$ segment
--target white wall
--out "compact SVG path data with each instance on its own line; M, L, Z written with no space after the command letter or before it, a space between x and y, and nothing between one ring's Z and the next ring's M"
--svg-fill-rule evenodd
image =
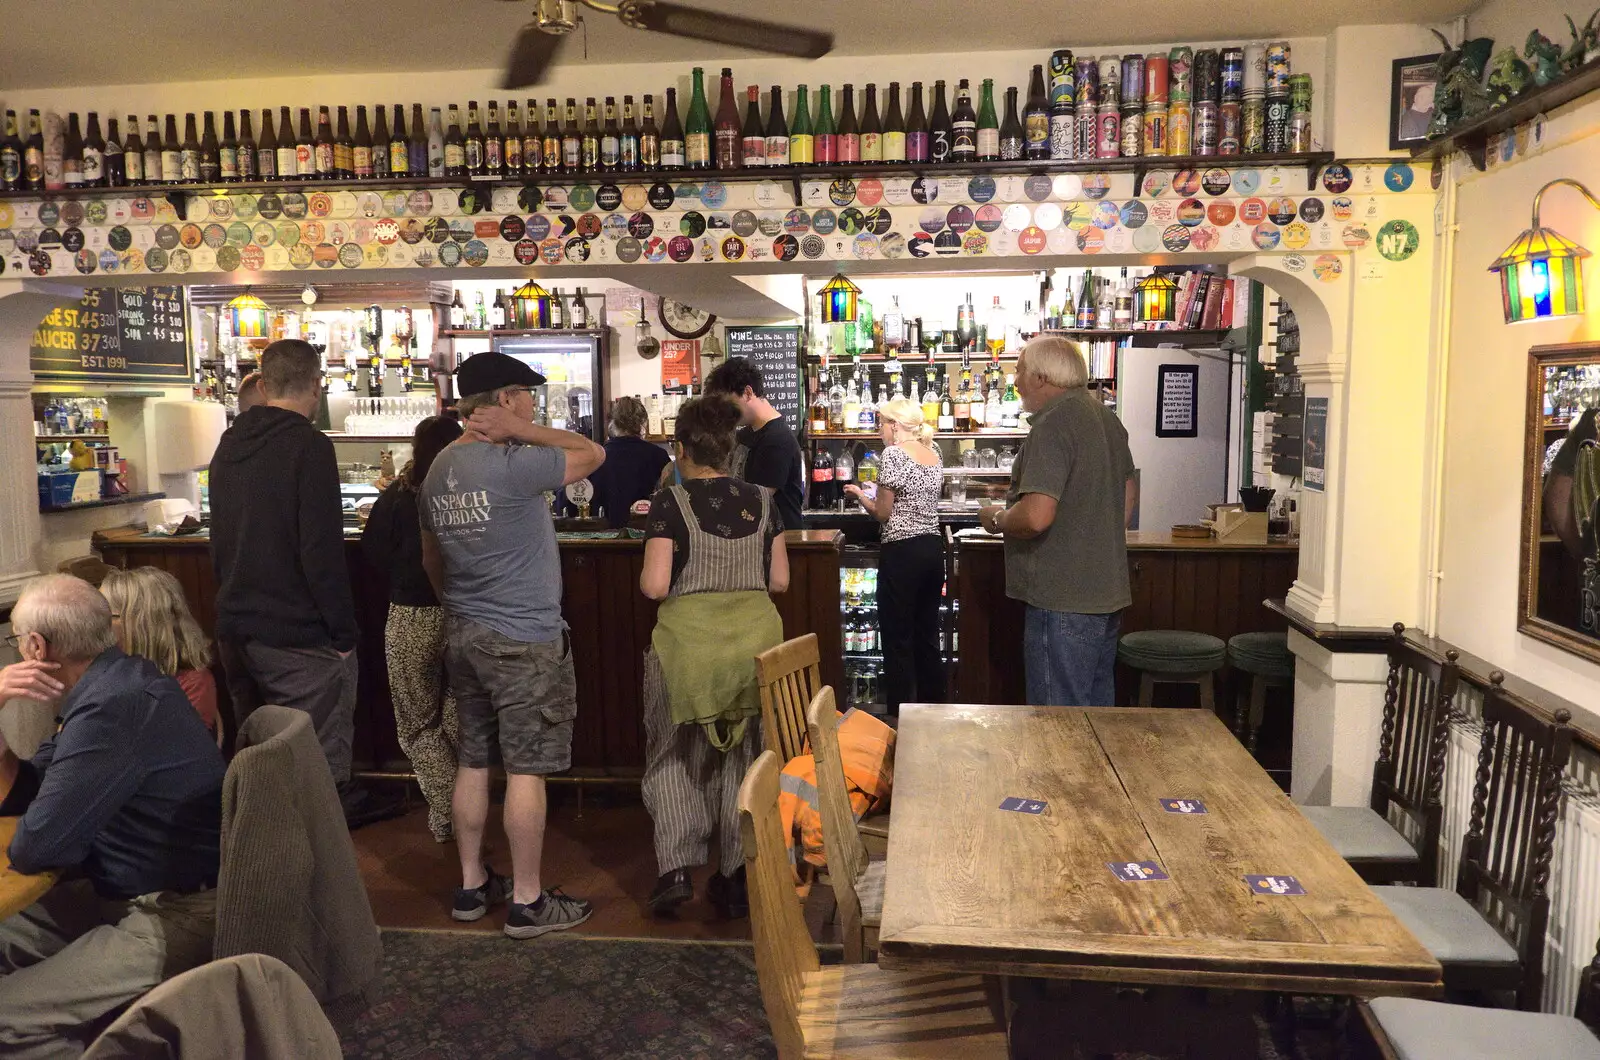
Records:
M1134 349L1120 351L1118 400L1120 416L1129 433L1129 446L1140 473L1140 530L1161 532L1176 524L1195 523L1206 516L1205 504L1226 501L1224 490L1227 457L1228 367L1221 353L1211 356L1180 348ZM1164 364L1199 365L1198 434L1196 438L1159 438L1155 436L1158 368Z

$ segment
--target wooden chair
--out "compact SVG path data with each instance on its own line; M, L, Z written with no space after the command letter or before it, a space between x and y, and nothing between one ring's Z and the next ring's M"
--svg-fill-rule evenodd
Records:
M1451 710L1459 678L1456 652L1450 651L1443 660L1403 640L1405 625L1396 622L1391 646L1379 751L1374 768L1369 807L1303 807L1303 812L1337 851L1370 884L1413 882L1425 887L1436 886L1443 812L1442 791ZM1409 821L1411 837L1388 823L1391 809Z
M1373 890L1442 965L1445 988L1466 991L1515 991L1519 1008L1537 1011L1543 982L1542 962L1550 902L1547 889L1562 791L1561 782L1573 742L1569 711L1559 710L1551 721L1522 704L1502 689L1503 675L1495 671L1483 706L1484 724L1468 833L1464 841L1456 891L1427 887L1380 886Z
M756 963L761 994L780 1060L835 1058L839 1060L980 1060L1007 1056L1006 1032L981 977L885 970L873 965L821 966L796 898L779 819L778 798L781 763L776 751L765 750L745 775L738 795Z
M805 752L806 733L805 712L808 704L821 686L818 640L815 634L807 634L784 642L756 656L756 674L760 689L764 747L776 753L783 764Z
M1516 1056L1573 1060L1600 1060L1600 951L1583 974L1574 1016L1484 1008L1401 998L1383 998L1360 1002L1361 1024L1382 1060L1500 1060Z
M838 721L833 688L825 685L810 702L806 716L815 764L815 774L829 879L838 905L846 963L863 963L868 949L876 950L877 930L881 922L886 861L872 860L857 826L850 800L838 739Z

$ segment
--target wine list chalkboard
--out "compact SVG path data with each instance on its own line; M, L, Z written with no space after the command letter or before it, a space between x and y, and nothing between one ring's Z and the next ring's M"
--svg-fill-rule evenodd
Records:
M134 383L170 383L190 379L184 296L182 287L153 287L149 288L89 288L78 302L59 306L44 317L32 335L29 358L35 379L66 382Z
M731 327L726 330L728 356L746 358L762 372L766 398L783 417L790 428L798 433L801 428L801 328L792 326L768 327Z

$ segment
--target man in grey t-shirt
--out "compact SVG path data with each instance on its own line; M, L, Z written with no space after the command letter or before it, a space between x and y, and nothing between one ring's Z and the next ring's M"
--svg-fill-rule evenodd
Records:
M1135 501L1134 466L1124 425L1086 388L1087 372L1080 350L1068 340L1045 336L1030 341L1019 358L1015 379L1026 410L1032 414L1030 433L1014 464L1007 506L989 506L979 513L984 529L1005 535L1007 595L1027 604L1024 651L1028 700L1032 705L1114 705L1114 673L1121 611L1132 603L1126 556L1126 529Z
M540 870L546 811L545 776L568 768L576 704L575 676L561 608L562 587L557 543L546 494L585 477L604 462L604 449L582 436L532 424L535 405L531 390L546 381L524 363L495 351L468 357L457 373L466 433L437 457L422 488L423 566L448 615L446 665L459 716L458 765L453 803L454 831L464 878L451 914L456 920L476 920L509 894L511 901L504 930L512 938L527 938L581 924L590 914L590 903L541 887ZM489 766L502 763L508 778L503 817L514 867L511 885L483 862L482 843L489 807Z

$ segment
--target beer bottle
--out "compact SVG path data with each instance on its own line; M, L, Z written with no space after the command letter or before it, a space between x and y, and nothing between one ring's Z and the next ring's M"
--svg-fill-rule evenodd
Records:
M906 129L906 160L915 164L930 161L931 141L930 127L923 106L923 86L921 82L914 82L911 89L911 103Z
M489 100L487 106L487 120L484 134L482 174L492 179L498 179L502 176L504 168L504 140L499 121L498 104L497 100Z
M948 161L966 163L975 160L977 153L977 116L972 105L970 87L967 79L959 79L957 88L954 107L951 116L951 143Z
M366 106L357 106L357 118L355 135L351 141L350 174L357 179L369 179L373 176L372 142L371 131L367 122ZM344 131L342 123L344 116L341 112L341 123L340 138L344 139Z
M687 166L687 149L686 134L679 120L676 103L676 89L668 87L666 91L666 98L660 140L660 168L666 170L681 170Z
M522 161L524 173L531 175L541 172L544 167L544 139L539 126L539 105L537 99L527 99L526 104L527 122L524 130L523 139Z
M747 110L741 137L742 155L741 160L744 167L764 167L766 163L766 145L765 134L760 120L759 101L759 86L751 85L747 87Z
M229 110L224 112L223 121L223 134L218 146L218 178L225 182L237 182L239 178L238 168L239 147L233 112Z
M815 160L815 144L810 112L807 85L798 85L795 103L794 118L789 134L789 160L792 165L812 165Z
M1046 96L1043 66L1035 64L1030 77L1029 92L1023 114L1023 124L1026 146L1024 151L1028 159L1048 159L1050 155L1050 139L1048 101Z
M442 123L440 108L434 107L430 111L426 142L426 172L429 177L442 177L445 173L447 136ZM410 152L408 148L408 165L410 161Z
M518 106L515 100L509 100L506 106L506 124L503 145L503 172L508 179L520 178L524 168L524 141Z
M542 171L546 173L560 173L563 167L564 148L560 122L560 112L557 100L552 98L546 101L545 122L541 139Z
M83 143L77 112L71 112L68 116L68 121L63 143L62 168L62 178L66 186L73 187L80 186L83 182Z
M411 172L408 139L403 105L396 102L393 106L393 123L388 142L383 146L388 156L388 164L389 172L392 177L401 177L419 175Z
M249 110L240 110L240 120L239 141L237 151L237 160L238 180L243 181L252 181L258 179L257 168L258 149L252 126L252 121Z
M598 171L599 164L600 132L596 99L589 96L585 101L584 124L580 139L580 157L579 170L588 173Z
M28 138L23 149L23 170L24 182L29 190L43 190L45 185L44 164L44 148L40 112L36 109L29 110Z
M24 185L23 145L18 132L15 110L7 110L4 141L0 141L0 190L11 191L21 190Z
M179 180L184 183L196 183L200 181L201 165L201 146L197 130L196 115L188 112L185 117L185 126L184 139L179 150L178 162Z
M604 121L599 140L599 168L607 171L619 169L621 162L621 134L617 121L616 102L614 97L606 96L604 103Z
M565 121L562 131L561 168L564 173L576 173L581 169L582 155L582 136L578 126L577 107L576 99L568 96L565 106Z
M305 109L301 109L301 135L297 139L291 120L289 107L281 107L279 114L279 138L276 153L276 177L281 180L293 179L302 172L300 167L302 144L306 160L312 164L314 170L308 113Z
M85 186L102 186L105 180L104 165L105 141L102 135L97 112L88 112L86 132L82 146L81 183Z
M634 100L631 95L624 95L622 107L622 123L619 142L619 168L626 172L637 172L640 168L640 134L635 119Z
M144 180L147 185L160 184L164 182L163 166L164 162L160 128L157 115L148 115L148 129L143 148Z
M123 145L119 139L118 120L114 117L109 117L103 162L104 184L110 187L123 187L127 185L125 154Z
M128 119L128 130L124 148L124 164L129 186L143 185L146 180L144 168L144 152L143 141L139 130L137 116L129 114Z
M652 94L646 94L643 98L642 122L639 135L639 151L640 167L645 170L658 170L661 165L661 139L654 115L654 98Z
M331 179L336 173L334 139L333 129L328 107L319 108L318 121L314 146L314 175L321 179Z
M390 173L390 136L385 105L380 104L375 106L375 120L372 132L370 149L372 175L376 178L388 177Z
M214 112L204 112L203 133L200 144L198 169L200 182L208 184L216 183L220 178L220 147L216 132Z
M449 121L445 132L443 153L443 175L447 177L459 177L467 175L467 160L464 136L461 131L458 108L452 104L449 108Z
M1005 118L998 132L998 157L1003 160L1019 160L1024 158L1028 146L1024 125L1018 120L1017 109L1018 90L1014 87L1008 87L1006 91L1006 107ZM1045 146L1048 151L1048 137Z
M477 101L468 100L467 123L463 142L464 160L467 175L480 176L485 172L483 131L479 121L478 105Z
M852 84L843 86L840 113L836 135L836 145L837 161L841 164L858 164L861 160L861 137L855 114Z
M782 90L780 86L772 86L770 90L769 114L764 139L765 163L767 167L787 166L790 162L790 139L788 126L784 115Z
M422 104L412 103L410 135L405 144L406 168L408 175L415 177L433 176L433 139L431 131L424 121ZM439 150L442 167L442 135ZM439 125L436 115L433 125Z
M279 178L278 161L279 144L270 108L262 108L262 132L256 148L256 157L257 179L264 180L273 180Z
M900 86L898 82L891 82L887 89L888 101L883 136L882 150L883 162L892 164L905 162L907 158L906 137L906 128L901 108L900 97Z
M837 139L831 104L831 86L825 84L819 88L819 107L814 132L814 150L815 162L820 165L833 165L839 161Z
M944 80L935 81L933 105L929 123L929 160L935 163L943 163L951 161L953 146L953 123L947 106Z
M719 105L713 128L714 146L714 165L720 169L740 168L742 157L740 118L738 114L731 69L723 67L720 80Z
M708 168L712 165L712 130L709 112L704 91L703 70L696 66L692 71L692 94L685 123L685 165L695 169Z
M995 109L992 79L983 79L980 103L976 124L976 156L979 161L993 161L1000 159L1000 146L1001 132Z
M877 89L875 84L867 84L865 91L865 99L861 124L860 160L864 163L876 164L884 161L882 138L882 126L879 116L877 100Z
M354 140L351 134L347 106L339 106L338 111L338 122L336 135L333 144L333 168L336 179L347 180L354 178Z

